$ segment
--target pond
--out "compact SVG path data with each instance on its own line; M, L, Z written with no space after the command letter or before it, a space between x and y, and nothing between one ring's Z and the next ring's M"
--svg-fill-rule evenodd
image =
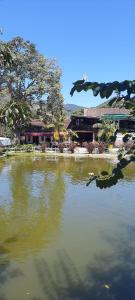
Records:
M135 298L135 201L134 193L135 171L135 164L130 164L124 171L125 178L112 188L101 190L96 187L94 182L87 188L88 172L98 173L103 170L111 171L114 166L113 162L101 159L79 158L53 158L28 156L5 159L0 158L0 300L70 300L102 300L130 300Z

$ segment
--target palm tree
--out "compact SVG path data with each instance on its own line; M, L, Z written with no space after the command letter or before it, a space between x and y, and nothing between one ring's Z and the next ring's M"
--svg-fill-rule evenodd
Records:
M115 122L107 120L102 120L101 123L97 123L93 125L93 128L97 128L98 130L97 136L99 141L103 140L104 141L108 143L112 141L112 139L115 135L116 129L117 131L117 127L115 123Z

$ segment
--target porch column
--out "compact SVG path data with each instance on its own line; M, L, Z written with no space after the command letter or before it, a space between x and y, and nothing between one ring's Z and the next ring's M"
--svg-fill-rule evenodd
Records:
M33 143L33 136L25 135L25 140L26 144Z
M68 143L71 143L71 138L72 137L68 136Z
M93 138L92 142L95 142L95 132L93 132Z
M33 143L33 136L31 136L30 139L30 143Z
M42 137L41 136L37 137L39 138L39 144L43 143L42 142Z
M28 143L28 135L26 135L25 138L26 143Z

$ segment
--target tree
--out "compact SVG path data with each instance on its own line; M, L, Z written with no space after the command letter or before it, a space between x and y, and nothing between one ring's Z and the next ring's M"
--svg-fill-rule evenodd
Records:
M97 136L99 140L102 140L108 143L112 142L112 141L114 138L115 133L117 128L116 127L115 123L113 121L105 120L101 120L101 122L99 123L94 124L93 127L93 128L97 128L98 130Z
M7 65L11 66L15 57L14 53L11 50L6 43L0 40L0 67L2 67L3 63L5 67ZM0 29L0 34L4 33L1 30Z
M57 89L54 87L53 87L51 92L48 96L46 101L39 101L39 107L40 107L37 112L37 115L42 119L45 124L46 127L51 128L57 132L57 139L59 140L61 131L65 130L65 117L64 100L62 95L61 94L60 89L58 86Z
M79 108L75 110L72 114L72 115L79 116L83 116L84 114L84 109L83 108Z
M53 126L55 130L60 131L64 128L65 122L65 116L64 103L63 98L59 90L54 89L50 94L47 99L46 108L46 112L45 116L46 120L50 122Z
M111 106L113 106L118 103L120 107L124 106L126 108L131 109L131 112L132 116L135 116L135 80L131 81L127 80L120 82L116 81L107 83L89 82L85 82L85 80L79 80L75 82L74 83L70 93L72 97L75 91L77 91L78 92L92 90L94 96L100 95L101 99L102 98L110 99L109 103L107 103ZM124 168L130 163L135 161L135 149L134 145L133 145L130 150L122 152L118 155L118 159L119 161L116 166L110 175L108 172L103 171L100 175L96 176L95 175L91 175L87 184L88 185L94 180L96 181L96 185L101 188L111 187L111 186L116 184L117 183L119 179L123 178L122 168L123 169ZM125 140L130 138L130 135L126 135ZM111 100L110 98L113 94L114 93L116 94L115 95Z
M0 79L0 84L1 90L5 90L5 91L10 93L12 99L19 101L21 100L25 100L29 101L37 99L41 99L42 97L51 93L53 89L60 89L60 82L61 71L56 64L55 60L47 59L37 51L35 45L27 41L23 40L21 37L17 37L12 40L5 45L12 51L10 52L15 52L15 59L12 65L4 65L4 58L1 62Z
M11 64L7 63L5 65L5 59L8 60L3 54L1 55L0 70L0 95L10 94L11 99L10 106L18 105L18 113L20 112L19 120L22 116L21 124L25 125L24 124L24 120L22 110L25 111L25 120L27 124L28 119L26 117L30 114L30 105L33 101L37 100L41 100L44 98L53 103L55 98L55 104L57 100L57 105L55 105L55 109L60 112L63 104L63 98L60 91L61 87L60 80L61 75L61 71L54 59L49 59L40 54L37 50L34 44L30 43L30 41L26 41L20 37L17 37L12 40L4 44L5 48L10 50L11 53L14 53L15 57ZM11 121L15 124L18 124L18 118L18 116L15 123L15 119ZM28 115L26 114L26 106L27 104L28 111ZM3 109L3 114L5 114L6 105ZM3 46L3 42L0 42L0 46ZM13 115L10 113L10 121ZM7 115L9 115L9 111L7 111ZM8 122L9 126L12 122ZM16 129L18 130L18 125Z
M0 123L4 126L5 124L5 132L9 135L13 137L14 135L19 141L20 135L20 131L30 122L31 114L30 108L27 102L23 102L21 101L19 102L11 100L11 101L6 104L2 107L0 109Z

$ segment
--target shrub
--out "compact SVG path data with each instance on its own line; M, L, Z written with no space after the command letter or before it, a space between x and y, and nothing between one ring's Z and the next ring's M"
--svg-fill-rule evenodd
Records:
M63 153L63 148L65 148L65 144L64 143L60 143L58 146L60 153Z
M99 153L103 153L107 147L107 144L103 142L100 142L98 146Z
M46 152L46 149L47 145L45 143L40 146L41 147L41 151L44 153Z
M22 150L23 150L27 152L32 152L33 150L33 145L31 144L25 144L22 146Z
M73 142L69 144L69 151L71 151L71 153L74 153L74 148L75 150L76 144Z
M87 151L90 153L92 153L95 148L97 148L98 144L97 142L89 142L87 145Z
M134 140L131 140L127 141L125 144L124 142L124 146L125 150L130 150L130 149L134 150L135 148L135 141Z
M0 155L3 155L6 151L7 149L4 147L0 147Z
M89 142L91 143L87 143L87 147L86 147L88 152L90 153L94 153L92 152L97 148L99 153L103 153L104 152L106 148L106 144L103 142L97 143L99 142Z
M32 152L33 150L33 145L31 144L25 144L21 145L19 144L13 148L15 149L13 150L17 151L21 151Z
M83 147L87 148L88 146L88 142L84 142L82 143L82 147Z

